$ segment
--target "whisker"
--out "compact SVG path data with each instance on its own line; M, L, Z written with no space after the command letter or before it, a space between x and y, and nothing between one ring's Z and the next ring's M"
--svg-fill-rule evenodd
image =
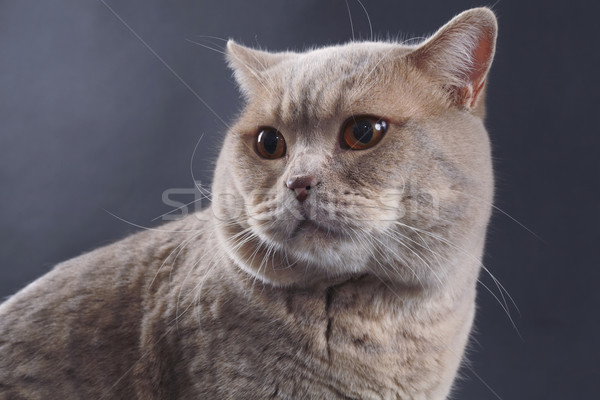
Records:
M122 24L145 46L182 84L214 115L216 116L222 124L228 128L230 127L211 106L179 75L139 34L111 7L107 4L105 0L99 0Z
M152 231L158 232L179 233L190 233L199 231L197 229L189 230L170 230L166 229L152 228L137 224L120 217L113 213L103 208L104 211L112 216L117 219L132 226L142 229Z
M161 264L157 270L153 278L147 288L151 288L163 267L165 266L168 259L179 249L176 256L172 262L174 263L177 258L181 252L187 245L189 243L204 232L199 232L194 234L189 238L185 240L172 250L167 256Z
M407 244L400 240L397 241L397 242L413 253L424 265L428 267L428 268L433 274L436 278L440 284L440 287L443 287L445 285L440 277L422 257L415 251L411 248ZM384 232L388 237L393 238L386 232Z
M455 192L465 195L482 202L489 206L490 206L510 219L517 224L522 228L534 236L539 240L545 243L547 243L546 241L532 230L526 226L507 212L502 209L494 204L488 201L483 199L478 196L453 189L449 189Z
M352 35L352 40L355 41L355 35L353 23L351 11L349 5L348 0L345 0L345 4L347 9Z
M355 0L359 3L363 10L365 14L368 21L370 33L370 40L372 41L374 38L372 23L368 12L361 0Z
M152 219L151 222L153 222L157 220L184 208L193 204L199 201L203 200L203 198L199 198L201 199L196 199L192 201L182 205L158 216Z
M199 184L194 175L194 171L193 166L195 155L197 151L199 145L204 136L204 133L202 133L195 146L190 159L190 173L195 186L200 192L202 195L204 192L202 188ZM205 198L211 201L210 197L205 196Z
M188 41L188 42L215 52L219 53L223 55L227 55L227 54L224 50L220 50L204 44L186 38L185 40Z
M427 231L419 229L397 221L394 221L399 225L403 226L409 229L420 232L446 244L457 250L478 263L478 265L488 273L495 283L502 297L504 291L514 306L520 314L518 306L508 291L492 273L485 267L481 261L463 249L459 246L444 238ZM506 300L504 303L494 294L492 290L479 279L477 281L482 284L487 291L496 299L506 314L513 327L521 339L523 339L511 315Z

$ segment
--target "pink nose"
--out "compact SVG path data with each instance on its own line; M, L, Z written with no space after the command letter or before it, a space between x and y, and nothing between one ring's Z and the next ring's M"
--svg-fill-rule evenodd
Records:
M316 178L312 176L296 176L287 180L286 185L289 189L294 190L296 195L297 200L301 202L305 201L308 195L308 191L312 188L318 184L318 182Z

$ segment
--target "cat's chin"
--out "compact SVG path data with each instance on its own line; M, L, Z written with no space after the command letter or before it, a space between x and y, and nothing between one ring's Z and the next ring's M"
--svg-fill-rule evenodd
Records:
M278 224L268 224L257 226L253 229L267 242L273 242L278 243L289 249L295 249L303 252L318 253L328 249L333 249L338 250L340 246L352 241L351 236L339 225L328 224L314 220L306 219L301 220L296 220L292 223Z
M325 225L316 221L309 219L298 221L292 229L288 226L288 230L284 233L276 230L263 231L258 234L265 242L275 244L274 248L285 249L286 256L290 256L294 261L305 265L310 269L319 269L333 275L361 273L366 261L365 252L360 249L350 235L338 226Z
M302 241L303 242L325 244L322 242L337 242L350 240L350 237L341 229L323 225L316 221L312 220L301 220L297 225L288 240L294 242Z

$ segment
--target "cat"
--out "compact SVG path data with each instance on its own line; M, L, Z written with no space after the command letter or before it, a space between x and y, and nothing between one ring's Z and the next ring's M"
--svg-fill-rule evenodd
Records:
M498 22L489 8L475 8L459 14L422 43L354 42L306 51L270 53L227 42L227 58L244 97L244 109L226 135L216 166L210 207L182 219L137 234L65 262L0 305L0 399L267 399L447 399L460 365L474 318L476 285L494 193L489 138L484 126L486 81L495 51Z

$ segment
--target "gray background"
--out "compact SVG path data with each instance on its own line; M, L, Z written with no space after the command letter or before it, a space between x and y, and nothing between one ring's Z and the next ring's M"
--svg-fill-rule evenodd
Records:
M277 50L343 42L352 38L345 1L199 1L111 0L107 2L189 87L183 84L104 4L95 0L1 0L0 13L0 296L7 296L50 269L53 264L125 236L139 229L110 215L106 210L137 225L154 226L161 221L152 219L171 209L161 201L163 191L170 188L193 188L189 162L198 139L204 134L192 163L195 177L208 184L225 127L188 88L196 92L226 121L232 121L241 104L221 54L190 43L187 39L220 48L224 42L203 36L233 37L243 43ZM493 296L481 287L470 369L464 369L456 399L496 399L495 391L502 399L596 399L600 390L599 256L597 243L600 212L598 197L598 108L599 104L597 10L588 8L592 2L574 1L500 1L495 6L500 25L498 49L488 92L489 115L487 123L494 147L498 206L537 234L539 239L501 212L494 214L485 263L515 298L522 315L511 309L522 340ZM379 37L429 34L459 11L486 3L471 1L363 1ZM349 0L357 37L369 37L369 25L359 4ZM193 201L193 194L181 194L181 201ZM485 285L494 286L490 279L483 275Z

